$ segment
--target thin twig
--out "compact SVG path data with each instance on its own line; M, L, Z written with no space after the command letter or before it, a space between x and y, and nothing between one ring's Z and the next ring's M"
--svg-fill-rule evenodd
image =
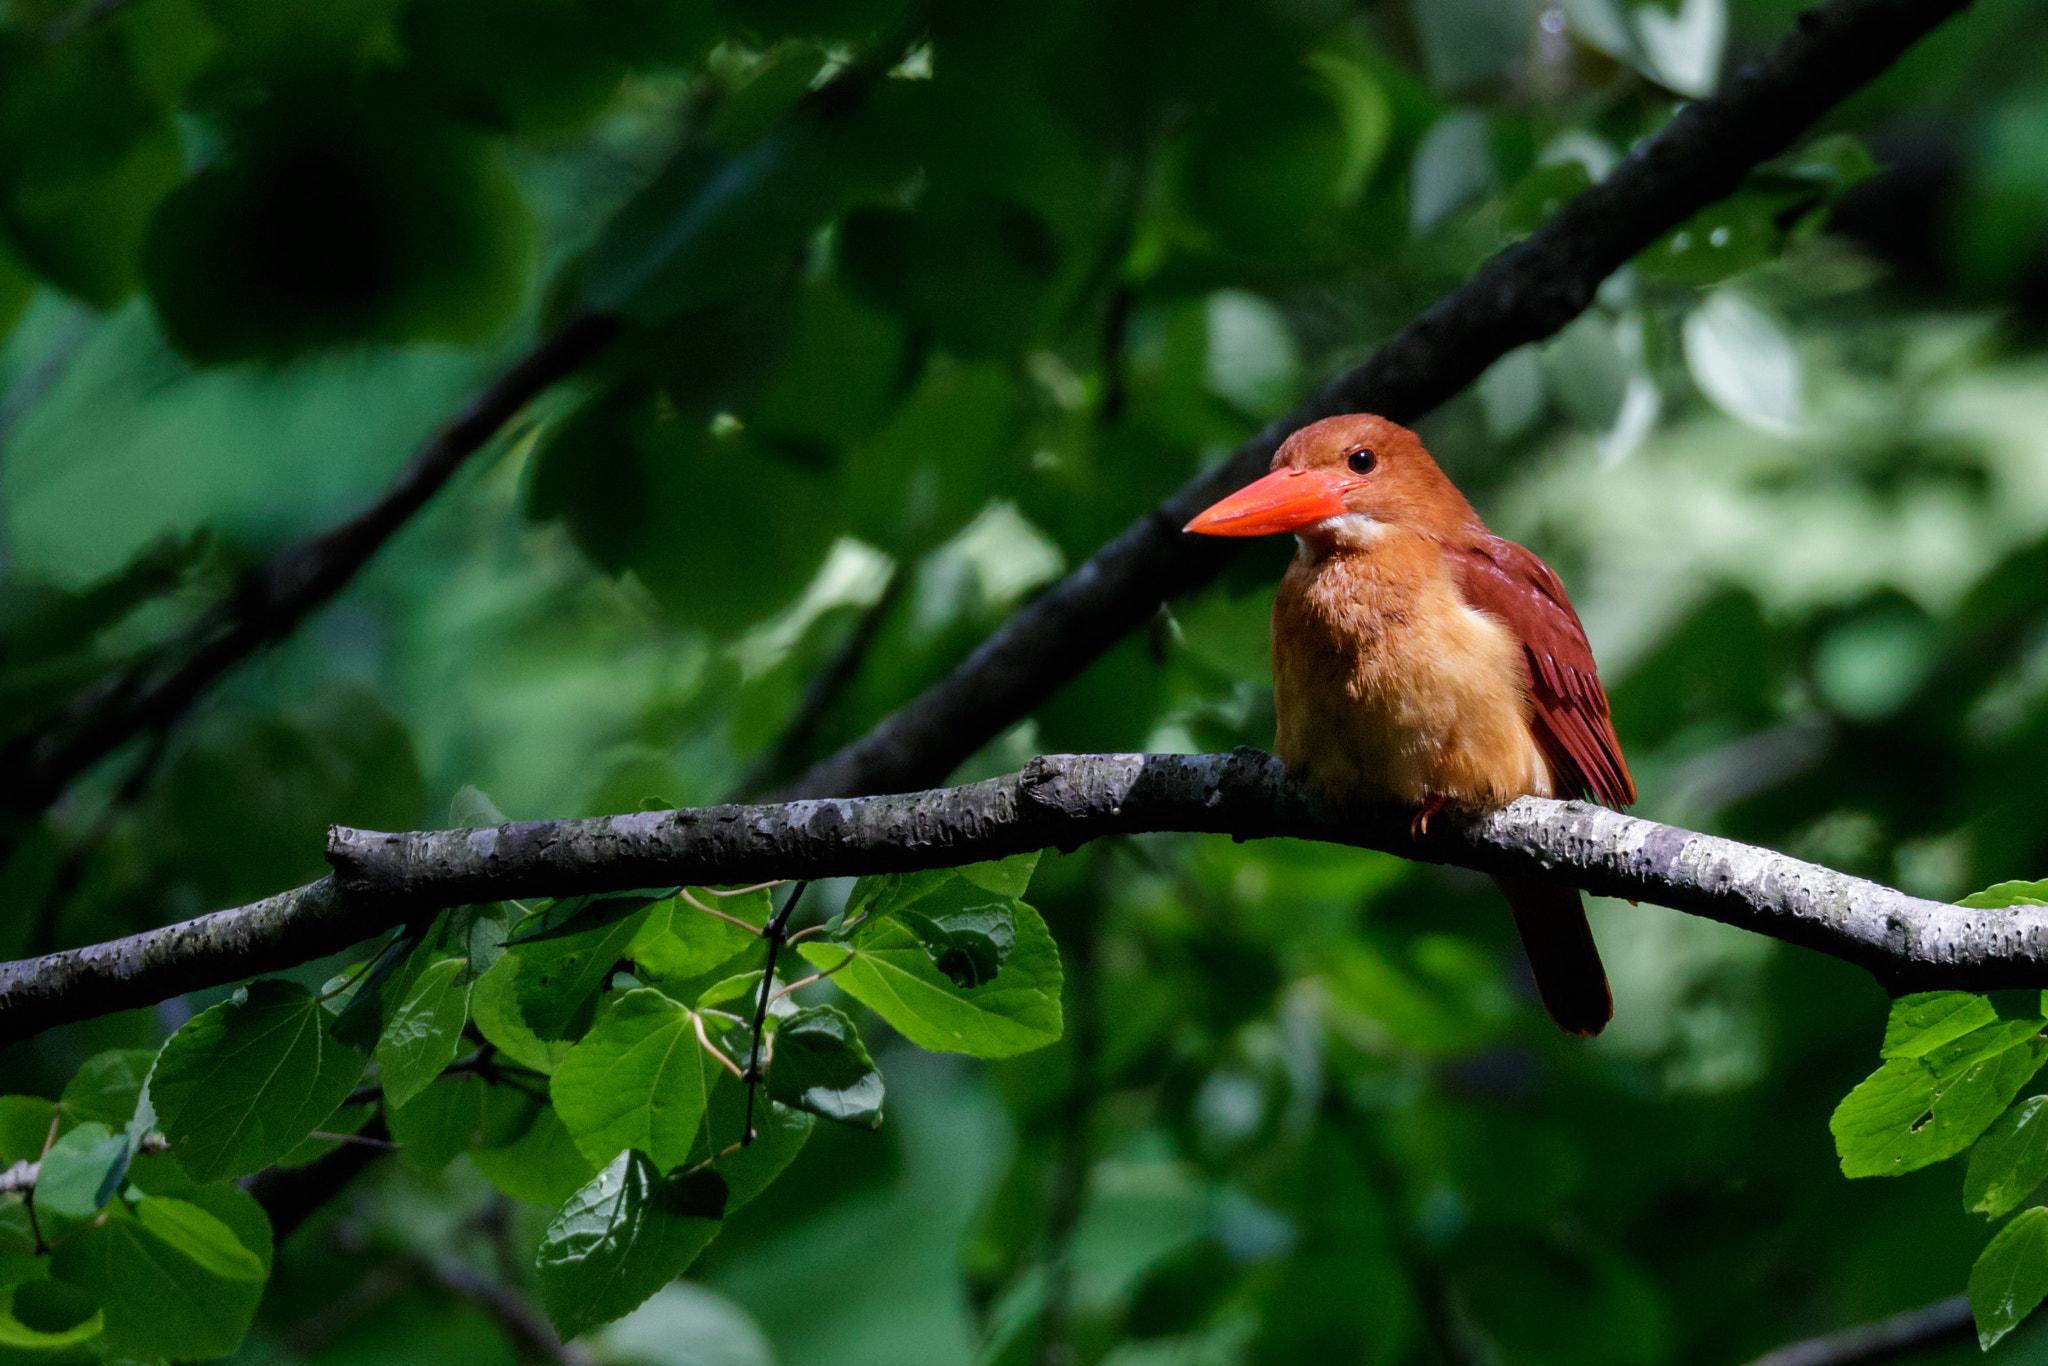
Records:
M402 1143L368 1136L358 1133L338 1133L315 1130L308 1133L310 1139L348 1144L357 1144L375 1148L385 1151L401 1151L403 1147Z
M767 961L760 988L759 1002L752 1028L752 1043L746 1075L746 1102L741 1145L749 1145L756 1137L753 1121L756 1090L762 1078L763 1039L777 959L787 924L809 883L799 880L782 907L769 922L763 932L768 941Z
M690 1011L690 1017L697 1036L704 1050L712 1056L738 1079L745 1083L748 1079L747 1074L728 1056L709 1039L699 1012Z
M698 902L685 887L678 892L681 898L700 911L743 929L757 936L762 935L762 930L746 921Z
M758 891L769 890L785 884L789 879L772 879L747 886L722 890L709 887L701 887L697 889L715 897L733 897L750 894Z
M770 999L770 1005L797 990L809 986L826 979L849 965L858 955L857 951L849 949L846 957L838 964L786 985Z
M1948 1344L1970 1342L1976 1334L1967 1294L1958 1294L1914 1310L1779 1347L1753 1360L1748 1366L1872 1366Z

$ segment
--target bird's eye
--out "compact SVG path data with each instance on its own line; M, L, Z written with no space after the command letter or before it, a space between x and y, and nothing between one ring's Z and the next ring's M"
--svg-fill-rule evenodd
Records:
M1375 452L1367 447L1350 452L1347 458L1348 467L1354 473L1361 475L1369 474L1376 468L1377 460Z

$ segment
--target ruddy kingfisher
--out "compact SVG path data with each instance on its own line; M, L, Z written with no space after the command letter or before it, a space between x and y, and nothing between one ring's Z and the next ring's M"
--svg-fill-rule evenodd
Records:
M1298 430L1278 449L1269 474L1199 514L1185 530L1224 537L1293 532L1300 546L1279 587L1271 618L1278 754L1292 775L1330 800L1392 802L1414 808L1417 833L1445 807L1499 807L1522 795L1593 798L1619 808L1636 799L1585 633L1557 575L1530 550L1492 534L1412 432L1377 415L1355 414L1326 419ZM1586 1037L1599 1033L1612 1015L1611 994L1578 890L1538 879L1495 877L1508 900L1543 1003L1560 1028Z

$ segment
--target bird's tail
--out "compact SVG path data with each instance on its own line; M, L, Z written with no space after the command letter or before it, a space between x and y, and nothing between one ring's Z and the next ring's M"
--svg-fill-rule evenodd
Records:
M1599 1034L1613 1015L1612 997L1579 890L1541 880L1497 875L1494 879L1508 900L1544 1006L1558 1026L1567 1032L1585 1037Z

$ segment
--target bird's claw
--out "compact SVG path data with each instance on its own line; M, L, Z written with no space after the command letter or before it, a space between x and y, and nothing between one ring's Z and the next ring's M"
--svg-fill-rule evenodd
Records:
M1445 808L1449 800L1441 794L1432 794L1417 811L1411 821L1410 833L1412 842L1418 842L1427 832L1430 819Z

